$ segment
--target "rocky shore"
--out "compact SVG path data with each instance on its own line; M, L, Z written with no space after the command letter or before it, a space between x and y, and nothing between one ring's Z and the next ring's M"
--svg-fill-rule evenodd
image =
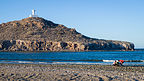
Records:
M103 65L42 65L34 64L36 65L28 64L0 64L0 80L3 81L143 81L144 79L144 67L140 66L127 66L119 67Z
M0 24L0 51L87 51L106 50L121 50L125 51L130 50L134 50L134 44L130 42L122 41L107 40L101 39L91 38L81 34L82 33L77 32L74 28L67 28L66 26L58 24L56 24L52 22L39 17L30 17L18 21L14 21Z

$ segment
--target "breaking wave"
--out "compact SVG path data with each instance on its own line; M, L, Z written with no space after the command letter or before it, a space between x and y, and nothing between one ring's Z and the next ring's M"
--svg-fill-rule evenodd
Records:
M112 63L116 60L102 60L100 61L94 61L96 62L92 61L59 61L47 62L33 61L0 61L0 63L9 64L76 64L89 65L112 65ZM144 65L144 60L125 60L124 66L125 65Z

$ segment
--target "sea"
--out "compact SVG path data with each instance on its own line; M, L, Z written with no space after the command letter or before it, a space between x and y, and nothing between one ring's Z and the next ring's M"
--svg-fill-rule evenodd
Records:
M3 64L3 63L6 64L73 64L94 65L112 65L115 60L125 60L124 65L140 65L144 66L144 50L139 50L141 51L100 51L84 52L0 52L0 63Z

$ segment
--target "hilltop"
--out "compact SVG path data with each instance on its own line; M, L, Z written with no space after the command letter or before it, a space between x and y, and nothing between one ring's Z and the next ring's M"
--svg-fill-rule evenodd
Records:
M134 44L129 42L122 41L104 40L87 37L88 36L83 35L72 28L68 28L65 26L60 24L56 24L51 21L45 20L44 18L36 17L30 17L17 21L13 21L5 23L0 24L0 50L9 51L85 51L104 50L134 50Z

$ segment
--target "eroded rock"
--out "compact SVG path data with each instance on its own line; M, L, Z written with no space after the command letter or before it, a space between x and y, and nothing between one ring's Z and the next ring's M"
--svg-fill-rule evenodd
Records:
M52 22L39 17L30 17L18 21L14 21L0 24L0 50L9 51L86 51L105 50L134 50L134 44L133 44L129 42L120 41L104 40L96 39L85 36L78 32L73 28L68 28L65 26L60 24L56 24Z
M133 44L126 43L128 44L121 43L121 45L119 42L117 46L117 43L110 43L112 44L104 43L89 43L87 44L75 42L61 42L45 41L41 41L35 40L37 41L21 40L6 40L2 42L2 45L0 45L0 49L2 50L17 51L87 51L102 50L120 50L118 49L125 50L131 50L133 49L132 45L133 47Z

